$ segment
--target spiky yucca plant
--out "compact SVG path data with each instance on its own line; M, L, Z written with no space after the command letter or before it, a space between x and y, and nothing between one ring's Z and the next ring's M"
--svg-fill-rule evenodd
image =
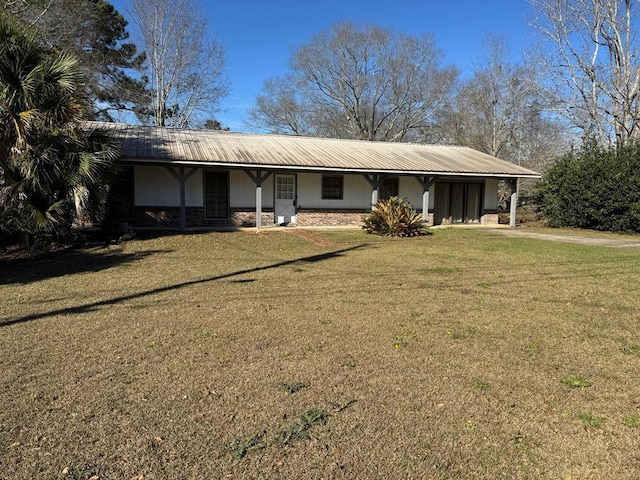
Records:
M410 237L423 235L427 235L430 233L423 221L422 215L418 213L406 199L393 196L387 199L378 201L372 211L363 218L363 228L367 233L385 236L402 237Z

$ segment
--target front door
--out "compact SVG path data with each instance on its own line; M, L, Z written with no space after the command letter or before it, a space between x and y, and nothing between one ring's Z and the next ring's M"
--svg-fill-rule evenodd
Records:
M280 174L275 176L275 205L274 209L275 213L275 223L282 224L296 223L296 194L295 175L288 175Z

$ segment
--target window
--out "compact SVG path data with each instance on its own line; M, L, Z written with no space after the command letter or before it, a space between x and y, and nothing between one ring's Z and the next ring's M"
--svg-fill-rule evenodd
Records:
M387 199L393 196L399 196L399 177L386 178L379 187L378 194L378 199L383 200Z
M205 173L204 177L205 189L205 214L207 219L225 219L229 217L229 179L228 172L222 172L210 171Z
M322 175L322 199L343 200L343 176L335 175Z
M289 175L285 176L284 175L276 177L276 198L279 200L292 200L294 197L294 177Z

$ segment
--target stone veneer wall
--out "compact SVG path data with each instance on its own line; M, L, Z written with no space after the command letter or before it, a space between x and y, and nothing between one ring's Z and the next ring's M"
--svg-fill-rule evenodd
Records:
M296 218L298 226L360 226L362 222L362 218L367 212L367 210L354 209L350 210L311 209L304 208L297 211Z
M341 210L335 209L305 209L298 209L296 218L298 226L350 226L359 227L362 223L362 217L369 211L364 209ZM255 210L249 209L230 209L230 219L206 219L203 207L187 207L186 211L187 219L187 227L255 227ZM180 207L141 207L137 206L135 212L134 227L176 228L180 228ZM274 215L272 207L262 211L262 226L269 226L274 224ZM498 223L498 217L497 213L485 213L482 218L481 223ZM433 225L433 213L430 212L428 225Z
M427 226L433 226L434 218L434 213L432 212L428 213ZM422 210L420 209L421 210L417 210L422 216Z
M481 215L480 223L484 225L497 225L499 222L499 216L497 211L493 210L485 210L482 216Z
M180 207L142 207L136 206L134 213L134 221L133 223L135 227L160 227L173 228L180 227Z
M256 217L255 210L239 209L231 209L229 219L206 219L203 207L186 207L186 227L255 227L256 223ZM134 227L180 228L180 207L143 207L137 206L135 210ZM273 209L263 209L262 216L262 225L273 225Z
M297 213L297 226L354 226L358 227L362 225L362 218L370 211L365 209L342 210L318 209L299 209ZM433 213L429 213L428 225L433 225ZM422 210L417 211L421 214Z

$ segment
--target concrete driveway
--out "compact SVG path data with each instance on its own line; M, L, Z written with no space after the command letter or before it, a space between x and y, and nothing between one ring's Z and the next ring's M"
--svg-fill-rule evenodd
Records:
M617 248L640 248L640 236L634 235L629 235L628 238L617 235L607 238L607 234L595 235L590 235L577 233L545 232L532 231L525 228L482 228L482 230L497 234L514 237L523 237L562 242Z

